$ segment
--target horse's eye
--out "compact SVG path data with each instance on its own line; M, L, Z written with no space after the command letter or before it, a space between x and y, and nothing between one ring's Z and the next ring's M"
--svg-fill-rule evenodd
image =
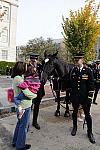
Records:
M46 64L49 60L49 58L46 58L45 61Z

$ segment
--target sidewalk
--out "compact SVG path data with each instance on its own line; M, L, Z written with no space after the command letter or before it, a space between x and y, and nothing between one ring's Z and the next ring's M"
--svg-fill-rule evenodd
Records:
M16 106L12 103L9 103L7 100L7 92L8 88L12 87L12 80L9 75L8 79L7 76L0 76L0 114L3 112L12 112L10 111L14 110L14 106ZM49 101L47 100L55 99L53 96L53 94L51 90L50 84L48 81L45 86L45 96L44 96L42 101ZM65 95L64 91L63 93L62 91L62 95Z
M92 103L91 112L93 120L93 132L96 140L96 144L91 144L88 139L86 135L87 130L86 125L84 130L83 131L82 124L83 126L82 122L79 122L78 124L78 128L77 135L73 137L70 133L72 128L72 122L71 118L65 118L63 117L65 109L61 108L61 115L60 117L56 117L54 116L54 112L56 109L56 105L46 107L42 107L40 110L39 117L39 123L41 126L41 130L39 131L32 127L31 125L32 119L32 115L31 117L30 124L30 128L27 139L29 141L26 143L30 143L32 147L30 150L100 150L100 93L97 100L98 104L99 105L93 105ZM13 131L16 123L16 117L17 116L13 115L12 116L0 119L0 150L14 150L11 146L11 140L13 135Z

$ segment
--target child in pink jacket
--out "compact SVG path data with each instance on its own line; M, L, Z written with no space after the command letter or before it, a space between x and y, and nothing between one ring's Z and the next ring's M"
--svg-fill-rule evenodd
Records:
M17 87L21 89L22 90L24 90L28 88L30 91L36 94L37 94L38 91L40 87L40 83L41 84L38 76L36 71L35 71L33 66L29 66L25 74L25 78L24 82L20 83ZM14 96L14 101L17 106L19 106L22 100L25 100L25 96L26 97L22 91L20 92L22 93L18 94L15 98ZM20 113L19 118L21 118L24 112L24 109L23 111L21 107L20 106L19 111Z

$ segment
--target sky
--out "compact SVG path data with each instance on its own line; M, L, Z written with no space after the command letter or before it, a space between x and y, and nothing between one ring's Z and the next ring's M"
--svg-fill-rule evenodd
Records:
M69 11L71 10L75 11L79 9L85 5L85 0L19 0L18 14L17 19L17 27L16 40L16 44L17 46L21 45L25 45L29 40L36 38L40 38L41 36L45 39L50 38L54 39L58 39L63 38L62 33L61 35L62 30L63 32L61 23L63 23L62 18L63 15L65 17L63 18L69 17ZM99 2L99 0L96 0L96 2Z

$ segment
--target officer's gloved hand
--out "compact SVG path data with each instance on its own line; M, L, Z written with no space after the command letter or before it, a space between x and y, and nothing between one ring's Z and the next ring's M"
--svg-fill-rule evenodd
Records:
M88 100L91 104L92 102L94 91L89 91L88 98Z

